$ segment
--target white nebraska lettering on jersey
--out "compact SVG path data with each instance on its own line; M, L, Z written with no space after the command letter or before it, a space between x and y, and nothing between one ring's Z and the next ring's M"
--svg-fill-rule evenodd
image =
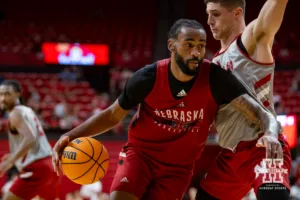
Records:
M181 111L171 110L167 109L169 110L163 110L165 111L160 110L156 110L154 111L157 116L168 119L178 120L182 122L189 122L199 120L203 120L204 116L204 111L203 109L191 111Z

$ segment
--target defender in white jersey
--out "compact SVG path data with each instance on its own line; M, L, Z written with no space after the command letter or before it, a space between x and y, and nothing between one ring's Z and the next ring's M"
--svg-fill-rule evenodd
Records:
M286 200L289 196L289 174L291 163L291 158L288 144L281 133L275 133L265 132L258 127L258 122L254 120L250 123L251 115L247 118L242 115L230 104L219 108L216 119L216 128L219 133L219 144L223 149L210 169L201 182L201 186L196 199L204 199L241 200L253 187L258 200L275 199ZM221 49L212 60L223 68L232 72L246 88L251 95L270 113L276 116L273 104L273 82L275 65L271 50L273 45L274 37L281 25L288 0L267 0L258 17L247 26L245 24L244 12L245 10L245 0L203 0L207 7L208 19L208 23L215 39L220 40L221 44Z
M52 200L57 199L57 195L59 180L52 168L51 160L52 153L52 149L48 141L41 125L36 115L31 108L21 105L20 98L22 91L21 85L17 81L11 80L5 80L0 86L0 101L2 109L4 109L8 112L9 128L9 139L10 153L3 156L0 165L0 175L3 176L14 164L20 173L18 177L11 187L10 190L3 199L9 200L26 199L31 199L37 196L43 199Z

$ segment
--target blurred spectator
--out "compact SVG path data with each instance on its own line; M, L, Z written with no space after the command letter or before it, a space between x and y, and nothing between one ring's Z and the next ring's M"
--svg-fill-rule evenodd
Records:
M4 79L1 75L0 78L0 85L4 80Z
M97 114L103 110L109 107L110 103L110 96L106 93L102 93L102 94L95 96L95 97L92 101L91 103L92 107L92 111L91 115L93 115Z
M291 92L299 92L300 90L300 70L298 69L297 69L294 77L292 81L292 84L289 90Z
M124 88L128 80L132 77L133 73L134 72L126 68L114 68L110 70L110 92L112 96L112 99L115 99L120 95Z
M77 81L78 77L78 76L77 72L72 71L71 68L67 67L65 67L61 73L60 72L59 76L62 81Z
M62 34L59 34L57 41L62 43L69 42L69 40L66 35Z
M293 161L292 162L293 170L293 174L295 178L295 184L299 186L297 187L300 187L300 158L299 156Z
M121 73L121 81L120 79L119 87L120 91L124 91L123 90L128 80L132 77L133 73L133 72L128 69L124 69Z
M275 109L276 113L279 115L284 115L288 114L285 108L282 103L277 103Z
M132 59L132 55L127 51L125 49L122 53L122 58L123 62L130 62Z
M292 162L291 172L290 176L295 180L292 181L296 183L295 184L291 186L290 194L292 198L292 199L296 200L300 200L300 158L299 156L294 160Z
M74 73L75 78L76 76L76 81L83 81L84 80L83 73L80 67L75 66L71 66L71 72Z
M92 111L91 115L95 115L99 113L104 109L102 108L101 108L99 104L100 104L99 101L99 99L98 98L94 98L92 101Z
M53 97L54 96L48 93L47 92L43 100L43 103L52 103L54 101Z
M284 106L283 105L281 95L276 92L274 92L273 100L276 113L280 115L286 114L286 110Z
M120 69L119 69L116 67L110 69L110 94L112 99L116 99L119 95L120 93L119 88L119 84L121 81L121 73Z
M103 199L99 199L100 194L102 193L102 185L101 181L96 181L98 182L92 183L94 184L82 185L80 189L80 194L83 198L91 200L101 200Z
M99 103L99 107L103 109L105 109L109 107L110 103L110 96L106 93L101 93L100 96L98 96L100 102Z
M40 54L42 51L42 47L41 49L42 45L42 40L41 35L37 34L34 34L31 39L32 39L33 46L32 47L32 52L37 53L35 54Z
M273 98L274 106L275 104L275 108L277 104L281 103L281 95L276 92L274 92Z
M57 118L62 118L66 115L67 111L67 105L66 100L63 100L55 106L54 111L55 116L59 117Z
M295 79L292 81L292 82L291 86L289 90L289 92L294 93L294 92L298 92L299 90L299 81Z
M30 86L28 86L29 99L27 100L31 101L29 100L38 101L40 100L40 96L38 92L35 87L34 88L31 84Z
M81 196L79 191L74 191L76 192L73 192L66 194L65 200L83 200L83 198Z
M69 130L76 126L77 125L79 125L78 113L78 109L76 106L75 108L71 105L66 105L66 112L64 116L59 120L59 127L64 130Z
M40 107L40 101L38 100L33 99L29 99L26 104L30 107L31 107L33 111L37 114L40 114L42 111Z
M46 129L59 129L59 118L57 116L53 115L51 115L49 119L45 122L46 126Z
M278 53L278 57L281 63L284 64L288 64L286 63L290 62L291 58L292 58L292 54L289 49L285 48L280 48L279 52Z
M293 200L300 200L300 189L298 185L292 185L290 191L290 199Z

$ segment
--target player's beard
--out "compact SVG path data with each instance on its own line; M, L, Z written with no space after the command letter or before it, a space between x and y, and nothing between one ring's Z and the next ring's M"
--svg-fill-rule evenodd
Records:
M7 103L2 103L1 106L1 110L4 111L9 111L10 109L9 110L9 105L5 104Z
M0 107L1 111L5 111L5 105L3 104L2 103Z
M183 57L182 56L178 54L177 50L175 48L175 60L179 67L181 71L185 74L189 76L195 76L199 73L202 61L204 60L202 59L200 60L196 58L192 59L189 59L185 62ZM191 61L196 61L198 62L198 66L197 68L193 70L189 68L188 63L189 62Z
M4 111L10 111L16 106L22 104L21 101L22 97L18 98L16 101L10 102L12 101L8 101L11 103L3 102L1 104L0 109Z

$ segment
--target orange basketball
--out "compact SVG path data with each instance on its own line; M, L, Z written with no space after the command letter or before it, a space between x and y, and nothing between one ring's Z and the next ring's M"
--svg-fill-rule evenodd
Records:
M62 169L64 173L68 178L74 182L82 185L94 183L103 178L107 171L109 166L109 155L104 145L95 139L88 137L82 137L74 140L70 142L63 152L61 159Z

